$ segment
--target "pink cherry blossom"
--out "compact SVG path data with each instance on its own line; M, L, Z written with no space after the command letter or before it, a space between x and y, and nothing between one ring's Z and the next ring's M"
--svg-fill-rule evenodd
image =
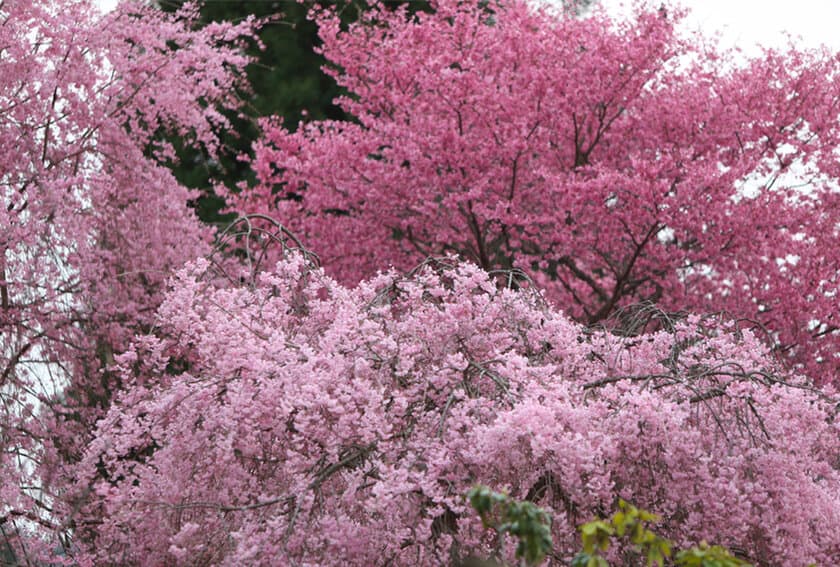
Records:
M317 15L329 70L349 94L339 101L355 122L311 122L293 131L277 122L268 122L254 166L262 182L258 190L241 193L238 209L275 215L320 253L328 270L343 282L353 283L389 265L405 270L429 255L455 251L487 270L518 267L532 273L551 299L580 322L597 323L627 304L652 300L670 310L725 311L764 324L774 350L821 382L834 382L840 368L837 310L838 122L840 59L826 50L778 49L743 63L705 38L681 30L682 9L637 1L634 15L625 21L598 10L586 18L560 17L523 0L481 4L441 0L433 2L434 12L409 15L403 10L373 10L358 23L345 27L330 10Z
M680 27L681 9L640 2L627 21L597 10L585 19L541 10L523 0L492 2L434 1L428 13L375 7L349 25L333 10L314 11L331 73L348 90L341 102L354 121L306 123L294 132L270 120L252 165L261 183L226 197L243 218L218 235L198 223L188 205L197 195L178 184L165 166L176 157L167 137L174 132L213 155L244 87L242 46L258 23L199 25L194 5L167 16L138 1L102 16L84 0L0 1L0 220L0 553L18 563L84 565L443 565L479 556L514 562L514 544L485 529L464 495L479 483L544 507L553 519L551 565L566 565L579 550L577 527L626 500L663 517L656 531L682 547L707 541L727 546L758 566L834 565L840 554L840 439L837 392L838 108L840 57L825 50L778 49L744 62Z
M207 252L211 232L198 223L186 203L196 195L177 183L164 164L173 155L163 134L178 133L214 152L218 146L216 135L227 122L219 110L238 106L234 93L247 60L241 53L239 40L249 34L254 22L194 29L195 8L167 16L140 2L125 2L113 12L102 16L90 2L79 0L10 1L0 3L0 175L3 206L0 210L0 458L0 548L9 544L20 560L34 561L61 548L56 540L45 542L32 534L38 529L71 535L77 503L65 501L66 484L97 419L122 384L107 368L137 334L150 331L164 284L174 268Z
M79 489L98 495L79 515L100 520L83 550L94 563L171 564L438 565L492 553L496 544L465 501L464 494L476 483L490 484L548 509L554 518L555 564L565 566L578 549L576 526L611 509L619 496L664 516L661 532L684 546L710 540L741 550L757 565L829 564L840 552L840 482L835 402L801 378L786 372L751 331L727 317L672 317L653 309L635 312L636 326L624 325L623 335L583 327L549 305L533 288L510 289L478 268L450 257L428 262L408 278L391 271L347 289L294 253L270 271L259 273L251 284L226 283L205 260L185 269L174 279L158 314L156 332L120 358L121 378L128 386L100 425L83 463ZM513 547L500 550L511 561Z

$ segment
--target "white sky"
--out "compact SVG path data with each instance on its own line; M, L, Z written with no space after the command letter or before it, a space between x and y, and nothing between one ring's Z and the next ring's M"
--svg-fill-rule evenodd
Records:
M94 0L97 5L104 11L109 11L113 9L117 4L119 0Z
M755 53L757 44L768 46L782 45L787 42L784 32L801 37L801 46L816 47L823 44L840 51L840 0L727 0L681 0L681 4L692 10L685 24L692 29L699 29L709 34L720 33L722 44L726 47L739 47L748 53ZM620 9L623 0L600 0L608 10Z

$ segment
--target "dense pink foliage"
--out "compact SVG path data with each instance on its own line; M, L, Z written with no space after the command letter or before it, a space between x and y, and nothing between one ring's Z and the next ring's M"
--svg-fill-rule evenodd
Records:
M840 58L826 50L775 49L745 61L679 29L680 9L641 2L630 20L616 19L601 11L580 20L539 12L525 0L484 3L438 0L433 14L392 11L370 12L362 22L343 28L329 11L319 16L324 53L336 78L351 94L340 103L358 122L315 122L292 133L277 123L269 124L255 166L262 181L261 190L242 193L240 209L277 215L323 256L325 266L343 282L355 282L386 266L409 267L427 255L455 251L486 269L520 267L532 272L552 299L580 322L598 322L625 304L651 299L670 309L724 310L762 322L773 334L774 347L819 380L834 381L840 366L837 312L838 232L838 104L840 100Z
M250 285L230 285L205 273L209 263L202 261L179 273L158 315L156 336L139 339L136 349L119 359L125 382L137 385L114 404L85 460L89 485L102 501L84 513L103 520L89 550L99 563L182 565L443 565L472 553L487 557L495 544L466 503L463 494L478 481L545 505L554 516L555 565L565 565L577 549L575 526L611 509L618 495L663 515L662 532L684 544L706 539L736 547L758 565L803 566L812 560L828 565L840 555L840 473L836 470L840 441L832 404L791 376L781 374L757 338L726 319L690 317L677 322L636 313L635 320L659 325L660 331L624 337L586 329L544 303L536 291L506 289L480 269L448 258L431 263L409 278L385 273L348 290L293 255Z
M64 532L73 526L73 503L63 502L63 485L80 450L119 383L107 370L115 354L125 349L136 332L148 332L165 281L173 269L206 252L210 232L199 224L186 204L192 196L160 163L173 155L162 139L163 132L178 132L213 152L217 145L215 132L226 124L218 109L238 105L234 95L245 60L236 44L253 23L193 29L191 9L167 17L143 3L128 2L104 16L89 2L78 0L0 1L0 176L3 204L0 215L0 500L1 554L9 541L34 561L41 550L33 538L22 551L22 539L36 526Z
M295 133L269 123L254 166L263 183L234 197L234 207L278 215L325 259L325 272L288 232L255 215L230 228L215 249L187 205L193 197L162 165L175 157L165 135L174 132L214 153L246 61L238 48L254 23L196 26L192 7L170 16L131 1L103 17L82 0L0 1L0 455L0 561L94 565L436 565L494 553L512 561L513 541L500 545L464 502L467 489L479 482L546 507L553 518L554 565L563 565L578 551L576 525L609 512L619 497L663 516L658 532L684 546L706 540L728 545L759 566L834 565L840 557L840 441L835 390L837 363L838 177L838 56L825 52L778 51L744 64L677 30L679 10L639 8L628 22L599 13L580 19L539 12L520 0L480 3L438 0L433 14L372 10L358 24L342 27L330 11L317 15L333 73L351 94L341 102L358 122L308 124ZM402 275L423 257L450 252Z

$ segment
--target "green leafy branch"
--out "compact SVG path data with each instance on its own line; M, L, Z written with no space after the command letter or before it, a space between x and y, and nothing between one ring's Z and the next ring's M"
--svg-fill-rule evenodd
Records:
M600 554L607 551L615 538L629 541L633 548L644 556L648 567L654 566L663 567L666 560L671 558L674 547L673 542L661 537L649 529L648 525L658 522L660 517L619 499L619 510L610 518L606 520L597 519L585 524L580 529L584 549L572 561L571 567L609 567L609 562ZM673 563L676 567L749 567L748 563L730 554L728 550L721 546L710 546L704 542L699 545L676 553Z
M466 496L479 515L485 527L496 529L500 548L503 544L505 533L518 538L516 557L524 561L526 565L539 565L552 550L551 527L551 519L546 511L527 501L517 501L502 493L495 492L486 486L478 485L471 489Z
M725 547L702 542L696 546L675 552L675 546L673 542L658 535L649 527L661 520L659 516L619 499L618 510L608 519L596 519L580 526L583 550L572 559L571 567L611 567L604 555L612 545L630 545L633 550L645 558L647 567L663 567L667 565L675 567L751 567L749 563L733 555ZM478 513L485 527L494 529L497 533L497 546L499 550L503 547L506 533L519 539L515 556L529 566L538 565L552 553L551 518L547 512L528 501L516 501L506 494L496 492L485 486L477 485L468 492L467 497L472 506ZM479 561L470 565L498 565L498 563Z

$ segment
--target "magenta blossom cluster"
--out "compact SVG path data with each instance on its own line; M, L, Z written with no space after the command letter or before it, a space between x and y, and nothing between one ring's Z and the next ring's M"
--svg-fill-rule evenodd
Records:
M643 301L699 312L724 310L760 321L773 332L772 347L819 381L835 382L840 369L837 303L840 195L837 190L840 92L840 59L828 50L768 49L752 60L721 49L708 39L681 29L682 9L657 2L638 2L626 20L599 8L585 18L562 17L525 0L470 2L438 0L430 13L378 7L349 27L332 10L316 14L329 70L349 94L338 101L354 122L316 121L293 129L268 121L253 165L263 184L236 199L241 210L275 215L321 254L326 267L343 282L356 282L389 265L407 269L429 255L456 252L485 269L525 268L575 320L595 324L625 305Z

